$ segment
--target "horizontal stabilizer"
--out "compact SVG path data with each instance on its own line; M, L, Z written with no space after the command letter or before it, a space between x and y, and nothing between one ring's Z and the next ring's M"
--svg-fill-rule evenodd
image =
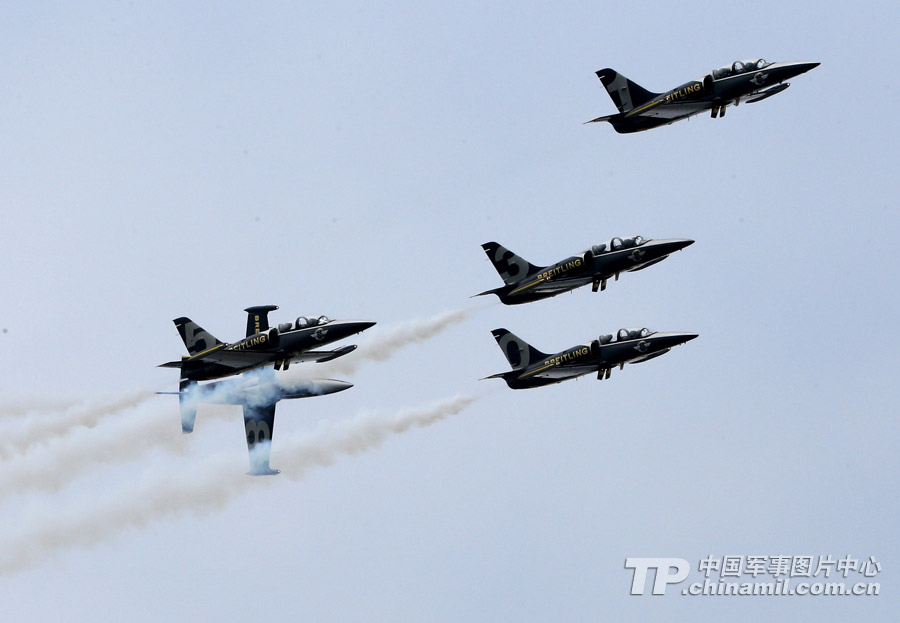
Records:
M504 289L502 288L498 288L489 290L470 296L470 298L472 298L493 294L498 294L500 290Z

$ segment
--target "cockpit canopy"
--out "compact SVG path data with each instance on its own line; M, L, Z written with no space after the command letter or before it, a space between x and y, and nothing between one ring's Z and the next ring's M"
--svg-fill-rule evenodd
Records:
M323 315L316 317L299 317L296 319L295 326L296 329L301 329L319 326L326 324L332 321L331 319Z
M714 79L720 79L739 74L760 70L772 64L764 59L748 59L750 60L735 61L732 65L723 67L715 70L711 74Z
M603 253L641 246L650 240L638 235L637 236L622 238L617 237L612 239L608 244L602 244L593 246L591 250L594 255L599 255Z
M623 328L617 332L617 340L622 341L632 339L644 338L649 336L656 332L645 328L633 329Z

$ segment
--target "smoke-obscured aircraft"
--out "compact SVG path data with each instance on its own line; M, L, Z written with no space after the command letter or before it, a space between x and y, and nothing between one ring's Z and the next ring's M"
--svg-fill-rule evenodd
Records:
M179 361L167 362L159 367L180 368L179 398L183 433L192 432L199 402L220 402L243 405L248 447L251 454L251 474L257 475L278 473L268 467L269 449L274 422L275 406L278 400L332 393L349 388L349 384L342 381L318 380L317 392L308 387L293 390L281 388L269 376L257 374L232 384L210 384L198 388L198 381L213 380L270 367L267 372L274 375L274 370L288 369L291 362L311 361L318 362L330 361L356 350L356 345L349 345L333 350L313 350L317 347L337 341L366 330L376 323L368 321L340 321L321 316L314 318L298 317L294 323L284 323L269 329L268 313L279 308L274 305L247 307L248 318L245 338L235 343L222 342L185 316L174 321L189 353Z
M710 109L712 118L724 117L727 106L760 101L787 89L790 85L786 80L806 72L818 66L819 62L781 62L771 63L761 59L739 61L713 71L700 79L691 81L663 93L655 93L647 90L610 68L603 69L596 72L618 109L618 114L599 117L588 122L609 122L618 133L633 133L673 123Z
M620 273L638 271L660 262L671 254L692 244L694 240L682 239L651 240L635 236L630 238L613 238L609 244L601 244L547 267L536 266L495 242L484 243L482 247L506 285L480 293L474 296L494 294L506 305L526 303L550 297L592 283L594 292L605 289L608 278L618 279Z
M340 392L353 387L350 382L332 379L292 379L276 378L273 367L254 370L235 377L203 384L191 383L179 392L158 392L162 394L177 393L180 400L183 432L192 433L199 403L239 405L243 408L246 435L250 460L250 475L274 475L280 472L271 468L269 463L276 405L280 400L312 397Z
M485 378L503 378L511 389L525 389L558 383L565 380L596 372L598 380L609 379L613 367L644 362L664 354L674 347L698 337L695 333L668 333L656 332L645 329L621 329L614 338L612 334L602 336L586 344L578 345L552 355L541 352L507 330L502 328L491 331L513 370L493 375Z

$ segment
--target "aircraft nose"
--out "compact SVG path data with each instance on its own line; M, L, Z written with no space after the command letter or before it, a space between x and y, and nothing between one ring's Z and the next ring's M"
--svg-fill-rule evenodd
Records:
M820 62L795 62L784 65L784 67L787 71L789 77L793 77L809 71L819 66Z
M656 248L657 252L667 254L665 255L681 250L694 243L694 240L688 239L664 239L652 241L648 244Z
M326 395L343 391L353 387L353 384L345 381L333 379L296 379L294 380L283 380L278 386L278 393L277 400L286 399L295 399Z
M346 321L342 323L348 335L362 332L370 328L377 323L373 321Z
M345 381L333 379L315 379L313 382L313 388L315 393L320 395L336 393L353 387L353 384Z
M700 335L696 333L668 332L654 333L648 339L655 344L655 350L671 348L681 345L698 337Z
M683 344L700 336L696 333L680 332L667 332L655 334L661 344L666 347L671 347Z

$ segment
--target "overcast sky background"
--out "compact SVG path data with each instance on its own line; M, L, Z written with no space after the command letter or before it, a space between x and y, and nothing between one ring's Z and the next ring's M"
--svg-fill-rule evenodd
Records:
M185 352L171 319L185 314L222 340L242 338L247 305L278 304L272 323L309 314L379 322L356 341L363 347L380 329L469 307L465 321L382 362L361 362L346 393L279 404L271 464L289 462L278 446L328 423L346 422L365 409L396 411L460 394L481 396L471 407L435 425L391 437L378 448L308 471L302 480L249 478L240 409L201 408L194 435L181 439L177 401L164 395L105 418L84 439L148 418L168 418L179 455L154 447L128 461L103 460L60 489L0 495L0 527L6 543L46 520L89 514L162 474L188 482L215 459L244 489L222 508L201 514L178 513L121 531L110 524L90 546L65 547L21 571L0 576L0 592L7 620L434 621L758 620L762 618L875 619L898 611L897 467L898 251L896 75L898 4L884 1L835 6L765 1L727 4L485 3L217 3L192 8L179 3L34 3L0 8L2 200L0 285L0 427L9 432L30 408L50 420L69 406L143 390L175 390L176 372L154 367ZM708 554L874 556L883 564L880 597L734 597L629 597L628 555L704 559ZM616 110L593 72L611 66L648 89L663 91L734 60L761 56L769 60L822 62L778 97L640 134L618 136L609 125L581 123ZM697 243L647 271L625 275L600 295L587 289L515 308L468 296L502 283L478 245L495 239L536 264L549 264L614 236L691 237ZM489 330L504 326L546 352L558 351L625 326L697 332L700 338L648 364L526 392L478 378L509 369ZM3 461L7 472L20 460L49 461L46 447Z

